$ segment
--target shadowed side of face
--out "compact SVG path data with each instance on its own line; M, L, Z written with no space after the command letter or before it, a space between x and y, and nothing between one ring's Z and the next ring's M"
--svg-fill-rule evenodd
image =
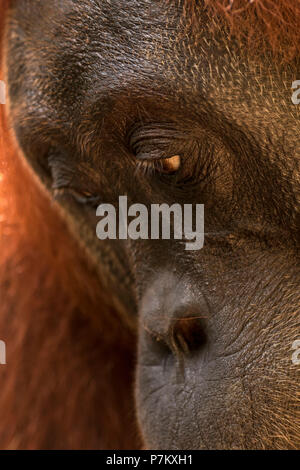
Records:
M62 210L74 236L84 245L120 309L135 317L139 335L136 400L140 426L148 447L155 449L198 449L299 448L299 423L296 419L299 369L291 360L291 347L299 332L299 174L299 108L292 101L292 82L298 79L299 57L286 64L276 62L270 52L253 57L223 29L212 29L213 20L200 2L193 8L193 22L183 2L142 1L51 0L47 2L20 0L12 2L6 41L10 118L24 156ZM119 195L127 195L129 204L203 204L205 208L205 242L202 250L186 251L184 240L97 240L95 200L117 206Z

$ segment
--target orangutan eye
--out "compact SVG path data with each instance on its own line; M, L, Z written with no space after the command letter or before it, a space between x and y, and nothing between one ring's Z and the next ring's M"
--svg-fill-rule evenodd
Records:
M174 155L174 156L167 158L151 160L145 160L139 161L137 165L139 169L140 169L146 173L151 172L156 172L168 175L171 175L175 173L180 169L181 165L181 157L178 155Z
M180 168L182 163L180 154L172 154L172 148L176 142L179 143L179 131L170 123L149 123L144 125L139 124L133 127L128 137L129 147L134 155L135 155L137 167L146 173L151 172L161 173L168 175L176 173Z

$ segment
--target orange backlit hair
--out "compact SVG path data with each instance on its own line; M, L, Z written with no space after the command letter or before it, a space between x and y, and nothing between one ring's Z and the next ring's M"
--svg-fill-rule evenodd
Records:
M87 263L49 199L43 194L34 178L19 156L5 116L5 106L0 105L0 240L1 252L0 275L0 339L7 343L7 366L0 366L0 414L1 418L0 449L85 448L122 449L138 449L141 445L135 423L131 372L134 368L135 337L128 326L104 303L95 271ZM290 61L299 54L300 35L299 18L299 0L225 0L213 1L205 0L214 27L228 27L231 34L250 45L251 50L269 48L276 54ZM0 35L2 31L10 0L0 0ZM185 0L187 10L195 11L196 0ZM0 79L3 79L3 71L0 67Z

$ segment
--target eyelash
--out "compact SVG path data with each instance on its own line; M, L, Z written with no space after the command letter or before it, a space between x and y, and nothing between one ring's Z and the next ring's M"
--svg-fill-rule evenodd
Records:
M136 164L136 171L139 173L141 173L145 176L149 176L150 177L155 175L157 171L157 166L156 161L137 161Z

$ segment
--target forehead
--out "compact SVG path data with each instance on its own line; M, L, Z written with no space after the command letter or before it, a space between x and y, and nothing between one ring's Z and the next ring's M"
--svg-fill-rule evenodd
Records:
M219 31L214 33L211 28L213 18L207 15L200 6L189 9L184 1L146 0L83 0L79 2L71 0L14 0L9 40L12 60L22 64L22 85L12 76L17 70L13 63L11 80L15 85L15 96L20 92L23 98L34 88L46 107L51 105L54 95L62 110L74 106L79 102L92 102L96 97L118 92L135 94L140 99L154 99L165 102L183 102L185 107L196 114L212 112L224 122L227 120L264 138L271 133L273 142L284 135L287 142L293 142L299 119L299 110L291 101L291 84L296 78L297 63L284 66L274 65L271 58L266 56L256 60L249 57L225 32Z

